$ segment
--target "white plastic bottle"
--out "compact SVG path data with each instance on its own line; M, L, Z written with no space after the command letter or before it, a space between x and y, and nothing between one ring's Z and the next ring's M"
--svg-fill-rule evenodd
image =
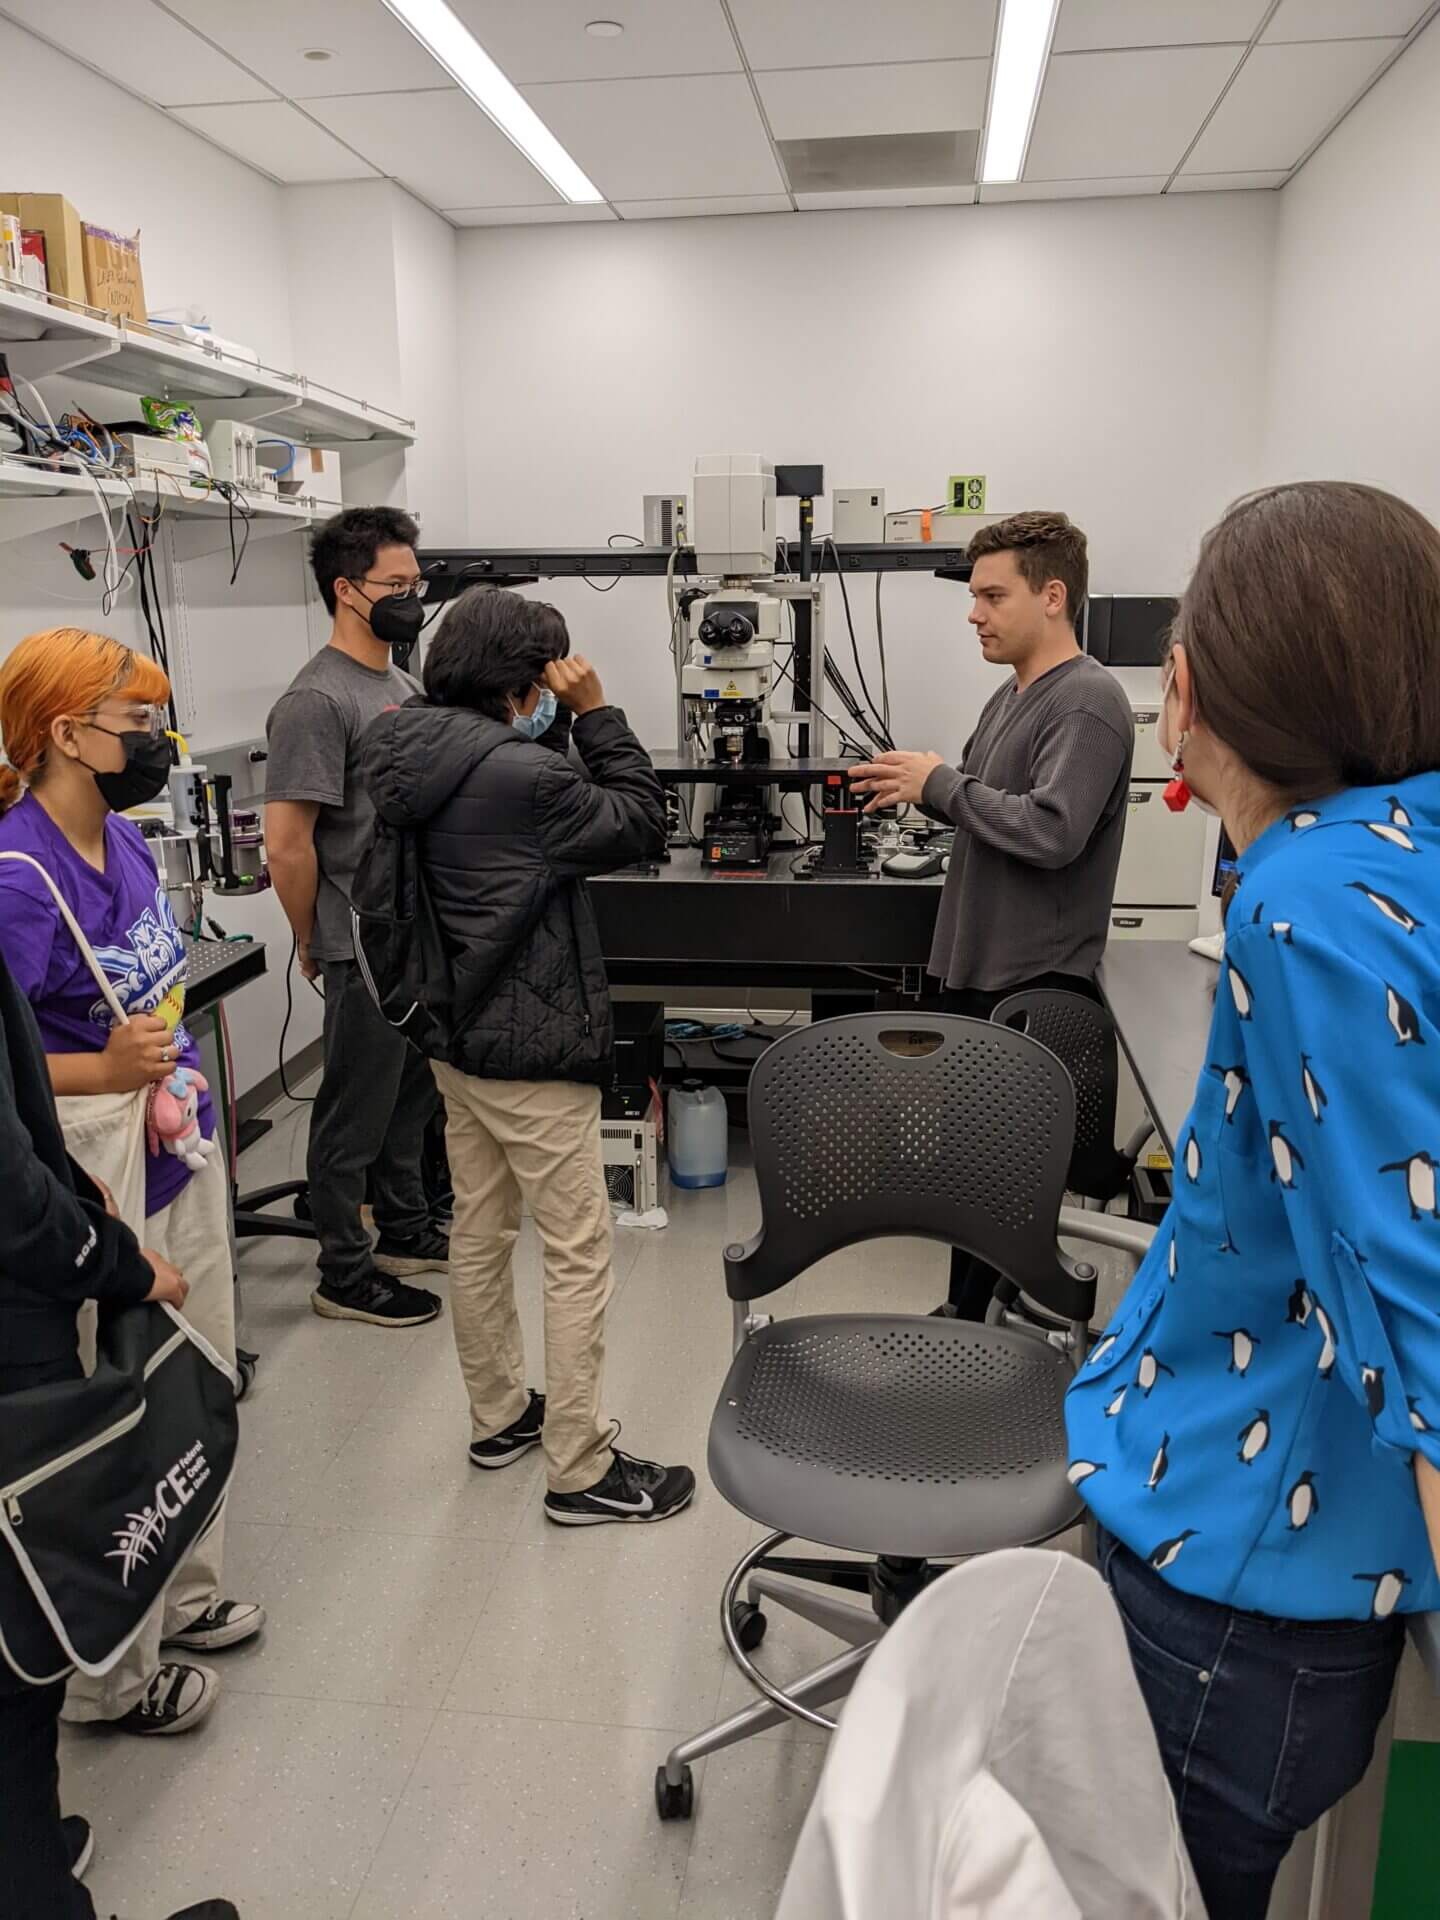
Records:
M686 1189L710 1188L725 1184L728 1171L728 1109L722 1092L695 1079L687 1079L670 1091L668 1113L668 1155L671 1178L678 1187Z

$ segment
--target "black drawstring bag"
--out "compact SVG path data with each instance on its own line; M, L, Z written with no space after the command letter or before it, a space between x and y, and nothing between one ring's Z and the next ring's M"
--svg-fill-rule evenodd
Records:
M100 1314L97 1363L93 1376L0 1395L0 1657L22 1681L38 1685L62 1678L72 1666L98 1677L113 1667L135 1638L177 1569L220 1513L233 1472L238 1433L234 1375L212 1346L168 1305L142 1304Z

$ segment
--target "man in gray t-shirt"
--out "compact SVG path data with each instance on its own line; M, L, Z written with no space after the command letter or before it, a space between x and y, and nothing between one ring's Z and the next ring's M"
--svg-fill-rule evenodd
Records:
M269 715L265 824L269 869L295 938L304 978L324 981L324 1071L312 1114L307 1165L310 1210L319 1243L320 1283L311 1297L317 1314L389 1326L413 1326L438 1316L436 1295L401 1282L399 1276L446 1268L449 1242L428 1216L421 1164L426 1129L439 1107L428 1064L383 1019L365 987L353 950L349 890L374 828L375 811L357 770L359 742L370 722L419 691L415 682L392 664L390 648L418 637L423 584L414 550L419 528L395 508L349 509L318 528L311 546L315 578L335 624L328 644L304 666ZM360 1216L368 1177L379 1239L374 1248Z
M1014 669L985 707L958 769L933 753L892 752L859 771L851 783L876 807L917 806L957 831L940 904L929 970L939 979L943 1008L986 1020L1003 998L1028 988L1054 988L1095 998L1094 974L1103 953L1121 848L1134 743L1133 718L1128 700L1112 675L1080 652L1074 626L1089 585L1086 537L1064 514L1030 512L981 530L970 543L972 614L986 661ZM958 1252L953 1258L949 1307L963 1317L982 1320L998 1275Z

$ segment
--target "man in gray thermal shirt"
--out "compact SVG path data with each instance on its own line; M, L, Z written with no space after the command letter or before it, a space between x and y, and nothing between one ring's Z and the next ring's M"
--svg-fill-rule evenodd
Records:
M1027 513L981 530L970 543L972 610L969 616L987 661L1014 671L986 704L957 770L935 753L889 752L851 778L856 790L871 795L866 811L915 805L957 829L928 968L942 983L941 1004L949 1011L984 1019L1010 993L1042 985L1095 997L1094 974L1103 953L1120 854L1134 741L1131 706L1112 675L1079 651L1074 627L1089 584L1086 536L1061 513ZM959 1250L952 1257L949 1311L963 1318L983 1319L997 1275Z

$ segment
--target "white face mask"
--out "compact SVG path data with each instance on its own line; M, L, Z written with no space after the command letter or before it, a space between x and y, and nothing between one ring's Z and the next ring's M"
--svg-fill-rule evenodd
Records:
M1168 737L1169 711L1169 698L1175 683L1176 667L1172 664L1162 689L1160 714L1157 726L1157 738L1160 749L1167 761L1173 762L1175 755L1174 747Z

